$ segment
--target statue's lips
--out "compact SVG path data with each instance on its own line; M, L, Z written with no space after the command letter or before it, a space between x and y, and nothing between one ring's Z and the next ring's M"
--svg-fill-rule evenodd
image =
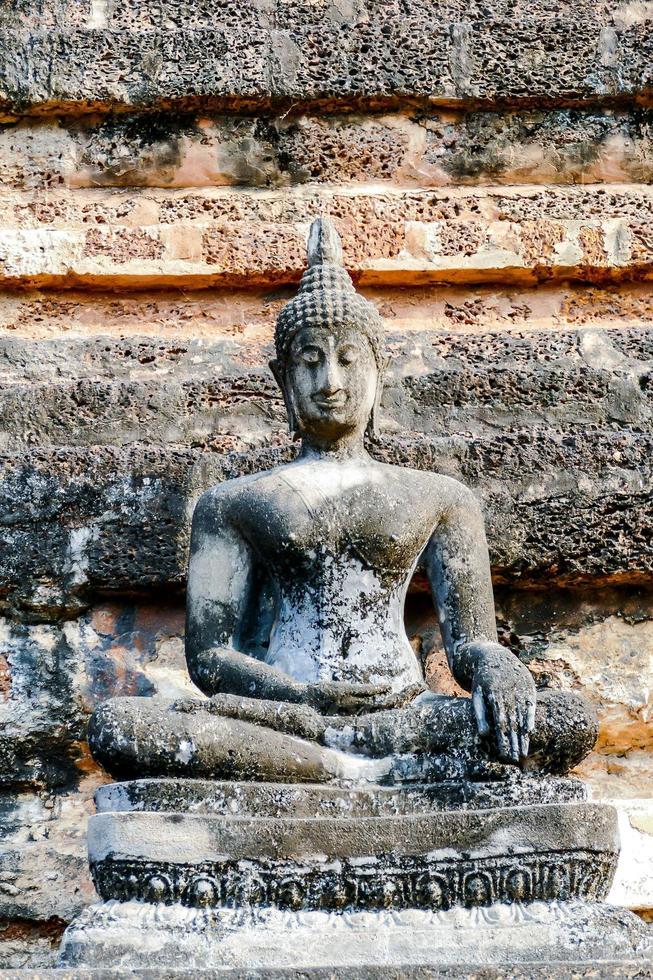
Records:
M342 394L330 396L319 396L312 399L315 405L316 405L320 408L327 409L340 408L345 406L347 400L346 395Z

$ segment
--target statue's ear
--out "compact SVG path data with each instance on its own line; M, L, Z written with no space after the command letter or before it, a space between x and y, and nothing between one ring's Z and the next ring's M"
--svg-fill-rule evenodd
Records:
M285 382L282 369L277 359L269 360L269 367L278 385L285 397Z
M290 436L293 441L299 438L296 416L290 393L286 384L285 373L282 366L278 360L274 359L269 362L269 367L281 391L283 398L287 414Z
M379 364L376 387L375 398L367 428L367 435L373 441L378 441L379 436L378 421L378 417L383 390L386 370L390 362L390 357L388 356L381 359Z

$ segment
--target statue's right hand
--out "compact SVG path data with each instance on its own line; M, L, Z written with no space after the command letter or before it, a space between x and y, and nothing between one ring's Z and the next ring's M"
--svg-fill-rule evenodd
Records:
M308 703L322 714L354 714L370 709L375 706L374 702L390 692L390 684L368 684L330 681L307 685Z

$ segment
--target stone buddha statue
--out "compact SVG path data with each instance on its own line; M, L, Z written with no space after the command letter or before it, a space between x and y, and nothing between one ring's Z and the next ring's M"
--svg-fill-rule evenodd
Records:
M301 444L294 462L216 485L201 496L194 512L188 581L186 655L190 676L204 696L167 704L148 698L116 698L98 707L90 724L92 754L114 777L177 776L292 783L391 784L461 778L484 780L505 776L514 767L533 773L565 774L589 752L597 738L597 721L591 708L578 694L537 689L528 670L513 653L498 643L488 552L481 509L473 493L453 478L375 461L365 447L375 434L385 366L382 323L376 308L357 293L343 265L339 237L328 220L318 218L309 230L308 267L295 298L281 311L275 331L276 358L270 366L282 392L292 434ZM451 673L470 697L441 696L429 691L403 625L404 598L419 561L428 575Z
M101 902L84 910L62 937L60 964L70 968L202 971L229 968L243 975L295 975L314 969L334 977L422 974L449 965L479 968L479 964L590 963L651 957L650 937L637 917L603 903L614 875L619 848L616 810L588 800L580 780L557 778L578 763L594 744L598 726L590 706L572 692L537 691L528 669L497 641L490 568L482 516L474 494L452 478L379 462L369 455L386 363L381 322L374 307L357 294L342 264L339 239L328 221L316 220L309 233L309 266L296 297L279 314L273 368L300 451L293 463L216 485L200 498L193 517L188 581L186 658L198 695L171 703L155 698L116 698L101 705L90 720L92 754L120 781L98 788L88 830L89 867ZM428 576L451 672L471 697L449 697L430 692L403 625L405 594L418 563Z

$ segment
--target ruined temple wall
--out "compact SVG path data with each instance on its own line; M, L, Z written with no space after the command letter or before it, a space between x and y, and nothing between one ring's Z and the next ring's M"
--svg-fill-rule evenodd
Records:
M174 0L13 0L0 11L0 637L0 957L5 964L48 963L64 924L93 896L85 861L85 824L94 788L106 778L90 760L83 737L92 706L115 693L177 695L191 689L183 665L183 596L188 528L193 502L208 484L290 457L281 401L267 369L274 319L302 272L307 225L317 213L331 214L343 235L347 268L385 318L391 357L378 456L455 475L475 487L486 512L502 639L525 658L540 683L583 690L597 704L602 723L599 747L582 769L598 799L622 798L626 851L617 899L650 914L653 902L644 861L653 859L653 720L653 546L652 541L653 271L653 20L647 3L390 0L296 3L275 0L222 5ZM407 604L407 628L436 688L454 690L442 661L433 613L418 579Z

